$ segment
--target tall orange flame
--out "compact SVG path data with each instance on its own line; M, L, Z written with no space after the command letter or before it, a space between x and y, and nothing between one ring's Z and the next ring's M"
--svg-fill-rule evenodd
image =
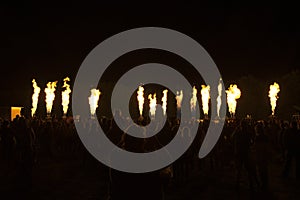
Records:
M70 85L66 82L70 81L70 78L66 77L64 80L64 84L62 88L66 88L64 89L66 90L62 91L62 100L63 112L65 116L67 113L68 107L70 100L69 101L70 97L70 93L71 93Z
M190 101L190 108L192 113L194 113L196 110L197 96L197 90L195 86L194 85L193 90L192 97Z
M181 107L183 96L183 92L182 89L179 93L179 91L177 91L176 98L177 105L177 109L180 109Z
M203 111L205 115L208 115L209 107L210 91L210 87L208 84L207 86L203 85L200 87L202 87L201 92L202 101L202 105Z
M150 110L150 114L152 118L155 118L156 107L157 103L156 97L156 93L154 93L153 97L152 94L150 94L148 95L149 103Z
M270 99L271 108L273 117L275 113L276 104L278 97L279 99L278 94L280 91L279 83L278 85L275 81L273 85L270 85L269 95Z
M32 102L31 115L34 116L34 113L35 115L37 109L38 101L39 94L41 90L40 87L38 87L36 82L34 78L32 81L34 90L34 92L32 96Z
M99 89L92 89L90 90L91 94L90 97L88 97L90 108L91 117L92 116L94 116L96 112L97 106L98 108L98 103L101 93Z
M241 94L241 92L239 88L238 89L237 85L233 85L232 86L232 83L228 89L227 91L226 89L227 97L227 101L230 114L233 116L235 115L236 107L237 106L237 102L236 100L240 98Z
M144 99L144 88L141 86L139 86L137 93L137 96L139 111L141 117L143 113Z
M217 116L220 117L220 110L222 102L221 100L222 92L222 82L221 84L222 79L220 79L220 81L218 85L218 90L217 105Z
M47 84L47 88L44 89L46 90L44 90L46 94L46 106L47 114L50 115L51 113L52 108L54 99L55 99L55 93L57 81L53 82L48 82Z
M167 95L168 91L166 88L163 92L162 102L162 106L164 117L166 115L167 103Z

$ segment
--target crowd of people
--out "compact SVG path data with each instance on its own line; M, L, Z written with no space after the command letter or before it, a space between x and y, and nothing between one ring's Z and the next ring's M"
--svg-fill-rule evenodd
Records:
M115 145L128 151L140 153L154 151L163 147L179 132L182 142L192 143L188 150L170 166L158 171L142 174L132 174L106 168L104 172L107 176L108 195L112 199L123 199L128 196L133 200L131 188L138 188L138 193L144 196L147 189L152 187L152 194L146 195L148 199L163 199L165 189L171 182L177 184L188 182L192 170L201 170L205 166L213 170L230 166L236 173L236 188L239 189L242 173L246 172L250 190L258 189L264 191L269 190L269 163L275 156L282 164L281 176L285 178L292 175L292 170L296 169L295 178L300 180L300 142L299 121L294 120L290 122L273 118L257 121L247 118L241 120L233 119L226 120L221 136L213 149L205 159L198 159L198 153L209 124L208 120L179 121L178 119L168 119L166 124L155 123L147 129L143 129L142 134L147 134L161 130L159 134L145 139L138 139L128 135L120 129L114 120L102 116L97 120L75 120L71 117L60 119L54 118L42 119L35 117L29 119L23 116L18 116L12 121L0 120L0 161L9 168L16 167L19 187L25 190L31 190L33 167L44 159L65 158L78 160L83 166L91 164L89 154L81 142L75 128L81 127L87 134L91 134L101 128L107 136ZM135 123L144 126L149 123L149 119L139 118ZM116 116L122 119L126 127L134 126L120 114ZM197 134L194 140L190 132L197 130ZM181 122L184 126L178 127ZM138 194L136 199L140 199Z

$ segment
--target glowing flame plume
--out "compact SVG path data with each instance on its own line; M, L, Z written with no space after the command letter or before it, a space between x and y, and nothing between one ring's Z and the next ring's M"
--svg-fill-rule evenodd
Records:
M65 116L67 113L69 102L70 97L69 97L71 92L70 85L66 82L70 81L70 78L66 77L64 80L64 84L62 88L66 88L64 89L66 90L62 91L62 100L63 112Z
M278 98L277 94L278 94L280 90L279 83L278 85L275 81L273 85L270 85L270 86L269 94L271 107L272 113L273 116L275 114L276 102Z
M220 117L220 111L222 100L221 102L222 91L222 87L221 78L220 81L218 85L218 90L217 105L217 116Z
M91 94L90 97L88 97L90 108L91 117L92 116L94 116L96 112L96 110L98 106L99 96L100 98L101 92L98 90L100 89L92 89L90 90Z
M153 119L155 117L156 107L157 102L156 97L156 92L153 96L152 98L152 94L149 94L148 97L149 100L150 114Z
M32 81L34 90L34 92L32 96L32 103L31 114L33 117L36 112L38 103L38 99L40 91L41 90L40 87L38 87L36 82L34 78Z
M209 107L210 91L210 86L208 85L209 86L202 85L201 94L202 99L202 103L203 113L206 115L208 115Z
M227 96L227 100L229 111L232 116L236 115L235 114L237 103L237 101L236 100L240 98L241 94L241 92L239 88L238 89L237 85L230 85L230 86L227 91L226 89Z
M47 84L47 88L44 89L46 90L44 90L46 94L46 106L47 114L50 115L51 113L52 108L54 99L55 99L55 93L57 81L53 82L48 82Z
M143 113L144 97L144 88L141 86L139 86L137 93L137 96L139 111L141 117Z
M195 86L194 85L193 90L192 97L190 101L190 108L192 113L194 113L196 110L197 96L197 90Z
M167 103L167 96L168 90L167 89L163 91L162 103L162 107L164 116L166 115Z
M177 91L176 98L177 105L177 109L180 109L181 107L183 96L183 92L182 89L179 93L179 91Z

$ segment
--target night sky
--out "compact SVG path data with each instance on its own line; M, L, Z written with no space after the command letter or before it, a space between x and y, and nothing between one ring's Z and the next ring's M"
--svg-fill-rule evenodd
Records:
M225 83L236 80L243 76L251 75L260 80L272 82L287 73L299 69L300 63L297 55L300 51L300 33L299 13L296 5L283 4L279 1L275 1L270 5L252 4L240 5L235 2L219 4L177 4L173 2L165 3L152 3L128 4L115 1L111 3L92 3L65 5L56 6L52 5L38 7L29 3L22 5L0 5L0 22L1 26L0 37L1 68L0 89L0 105L30 105L32 90L31 80L35 77L42 91L48 81L60 80L60 86L64 77L69 76L73 81L83 60L92 49L102 41L115 34L133 28L147 26L156 26L174 29L188 35L200 43L209 53L219 68Z

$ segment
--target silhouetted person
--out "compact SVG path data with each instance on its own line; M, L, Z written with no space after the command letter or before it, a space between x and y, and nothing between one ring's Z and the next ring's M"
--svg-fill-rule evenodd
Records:
M32 146L34 135L33 130L27 126L27 125L24 118L20 117L17 124L16 131L16 138L17 144L18 158L17 162L18 172L18 179L19 177L18 183L20 187L19 189L24 192L28 192L31 187L32 183L32 175L33 161L34 163L33 156L33 151Z
M258 173L261 183L262 190L265 191L268 189L268 184L269 180L268 175L268 170L269 156L270 158L269 151L269 140L266 134L265 133L264 128L262 124L258 124L255 128L256 134L255 144L256 156L256 161L258 172Z
M123 200L127 199L134 200L159 200L163 199L163 189L161 171L157 171L148 173L129 173L118 171L110 168L110 192L109 190L111 200ZM136 152L140 153L144 152L144 140L140 138L135 138L124 133L121 140L121 145L124 150L132 152ZM114 156L112 152L112 162L114 162Z
M258 182L255 170L255 166L252 159L251 160L250 152L250 148L252 144L252 134L247 121L243 120L242 119L240 126L236 131L234 135L234 140L236 161L237 175L237 189L239 188L241 173L242 168L245 167L246 170L248 174L249 183L251 191L253 191L253 181L254 181Z
M8 162L10 162L11 161L13 157L14 141L14 136L13 132L9 126L9 122L5 120L2 125L1 127L0 134L1 141L2 145L2 155L4 160Z
M299 160L299 144L300 146L299 139L300 139L299 132L296 121L292 121L294 122L291 122L291 126L287 131L285 135L285 144L287 152L286 159L286 161L283 172L283 177L288 177L290 172L292 161L294 158L296 161L296 175L299 179L300 172L299 169L300 165Z
M42 132L41 130L40 141L41 151L42 155L46 157L50 157L51 158L53 156L52 151L52 146L51 148L53 137L54 131L53 126L51 122L52 121L47 121L46 124L45 123Z
M192 148L188 148L188 150L177 160L175 162L173 166L174 166L174 176L177 181L182 182L186 182L188 179L190 174L189 173L192 168L192 161L193 155ZM187 126L182 129L180 135L181 137L179 141L183 143L179 145L191 146L189 145L193 142L192 141L190 130Z
M119 145L119 143L121 139L123 133L121 129L120 129L118 125L115 121L116 120L112 120L111 127L107 133L106 133L108 137L111 141L112 142L116 145Z
M280 149L282 157L281 159L283 160L281 161L285 161L286 159L286 153L285 138L286 133L289 128L289 122L287 121L281 121L281 129L279 139Z

